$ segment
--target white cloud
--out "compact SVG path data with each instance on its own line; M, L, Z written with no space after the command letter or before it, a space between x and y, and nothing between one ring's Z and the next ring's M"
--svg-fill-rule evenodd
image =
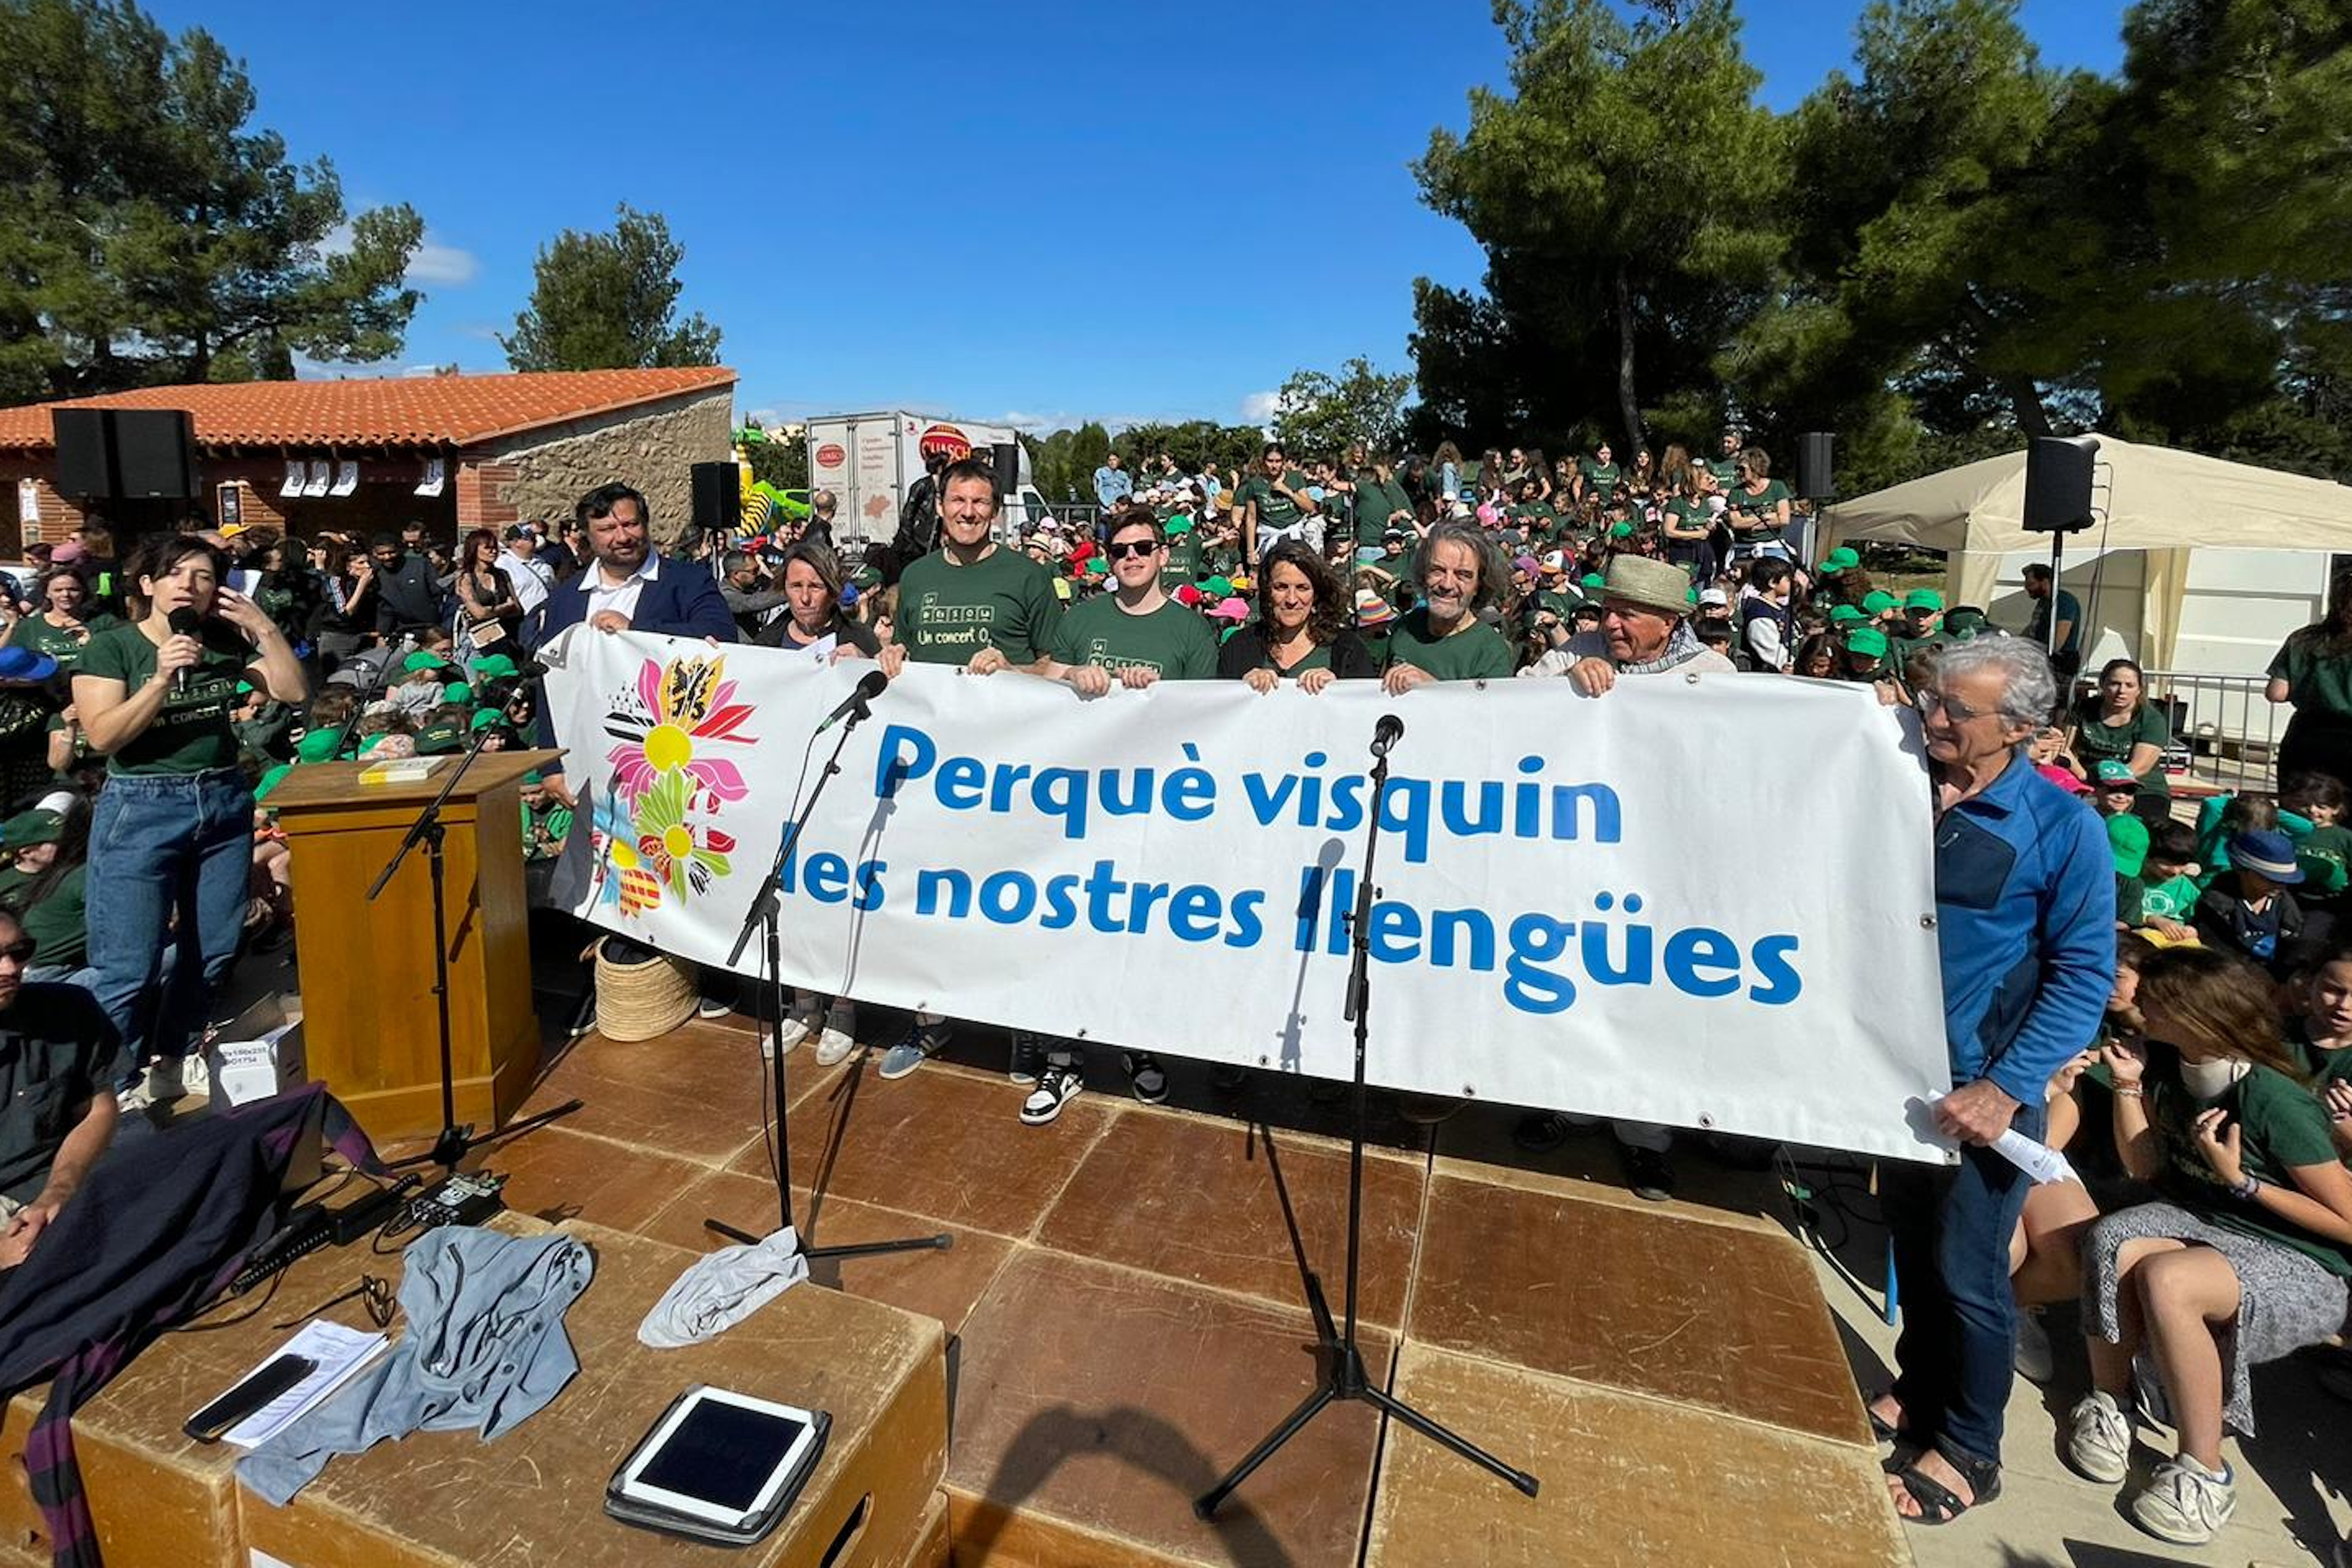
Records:
M460 247L436 243L428 233L411 259L404 280L412 284L433 284L457 287L470 283L479 271L479 261L471 252Z
M1241 400L1240 412L1244 422L1263 426L1271 422L1278 407L1279 395L1272 390L1250 393Z
M748 410L743 416L742 423L765 427L772 426L791 422L784 419L779 410L773 407L761 407Z

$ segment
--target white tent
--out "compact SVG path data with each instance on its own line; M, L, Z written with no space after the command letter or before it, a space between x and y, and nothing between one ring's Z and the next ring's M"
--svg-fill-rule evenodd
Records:
M2352 486L2099 435L2093 501L2100 521L2064 541L2068 554L2085 549L2147 552L2142 584L2141 657L2150 667L2169 667L2178 637L2191 549L2352 551ZM2051 536L2022 528L2026 455L2022 450L1934 474L1832 506L1824 512L1823 549L1861 541L1906 542L1948 553L1948 594L1954 603L1987 605L2003 553L2024 551L2049 552Z

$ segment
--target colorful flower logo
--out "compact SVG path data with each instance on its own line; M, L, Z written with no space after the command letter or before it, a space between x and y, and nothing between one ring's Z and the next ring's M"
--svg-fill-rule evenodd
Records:
M597 900L629 918L660 908L666 892L680 900L708 895L716 880L730 875L735 836L700 817L750 793L738 766L718 752L724 746L754 743L741 727L754 716L752 706L733 701L737 683L725 679L723 656L695 655L642 664L633 687L617 694L606 715L606 729L620 743L609 750L610 784L591 816Z

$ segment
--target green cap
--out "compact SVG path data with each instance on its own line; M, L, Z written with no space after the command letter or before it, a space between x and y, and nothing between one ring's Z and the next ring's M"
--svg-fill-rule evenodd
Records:
M532 787L543 785L545 782L544 777L540 770L535 769L526 773L521 781L522 785Z
M1874 658L1885 657L1889 647L1885 634L1874 627L1864 626L1856 629L1848 636L1845 646L1849 652L1863 654Z
M1990 621L1982 609L1964 605L1952 610L1945 618L1945 631L1957 640L1967 641L1985 633L1990 627Z
M240 697L251 694L257 689L249 681L239 680L236 688L236 694Z
M1613 538L1630 538L1635 531L1634 525L1630 521L1618 521L1610 527L1610 536Z
M341 731L339 728L312 730L306 732L296 746L296 761L307 763L331 761Z
M256 787L255 795L257 802L265 799L291 771L291 764L281 764L269 770L262 775Z
M441 656L429 651L421 649L405 656L401 666L405 673L415 673L426 670L436 670L449 668L449 661Z
M1829 611L1829 621L1833 626L1841 626L1867 619L1864 610L1852 605L1837 605Z
M1904 607L1908 610L1924 610L1940 612L1945 609L1945 601L1941 594L1933 589L1914 589L1904 597Z
M463 751L466 739L455 724L445 721L428 725L417 731L415 738L415 749L418 755L446 754Z
M1597 592L1606 589L1606 577L1601 574L1587 574L1580 579L1581 588Z
M1902 602L1892 594L1882 591L1873 591L1864 596L1861 607L1866 615L1875 616L1901 607Z
M2130 789L2136 792L2140 786L2140 780L2124 761L2111 759L2099 762L2095 768L2095 776L2097 786L2102 790L2116 789Z
M1860 565L1860 558L1856 552L1849 548L1841 547L1831 552L1823 560L1818 569L1818 574L1823 575L1834 575Z
M1234 593L1234 585L1229 577L1216 574L1197 584L1202 593L1219 600L1232 596Z
M445 686L442 698L445 702L457 703L471 702L472 697L472 688L465 682L451 682Z
M473 664L473 678L478 682L493 679L516 678L520 673L519 668L509 656L499 654L478 658Z
M1089 556L1083 564L1083 569L1087 575L1103 575L1108 574L1108 562L1103 556Z
M1191 533L1195 528L1195 520L1188 515L1179 514L1169 519L1164 526L1164 532L1170 537Z
M11 849L57 842L61 834L62 814L52 810L32 808L0 822L0 845Z
M2115 869L2121 877L2138 877L2144 866L2150 837L2147 825L2128 812L2106 818L2105 827Z
M498 709L486 708L478 710L473 715L468 725L469 731L477 731L505 722L505 715Z

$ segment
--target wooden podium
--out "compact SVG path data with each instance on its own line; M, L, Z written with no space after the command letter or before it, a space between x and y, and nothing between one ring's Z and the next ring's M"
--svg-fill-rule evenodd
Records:
M362 784L362 763L306 764L292 771L268 798L289 840L307 1071L326 1083L377 1142L437 1133L441 1126L439 1040L434 995L433 914L427 855L420 845L373 904L363 896L426 803L437 794L461 759L452 755L425 778L409 784ZM538 1062L538 1030L532 1005L521 832L520 783L526 773L562 755L558 750L484 752L476 758L442 809L456 1121L485 1131L505 1122L528 1094Z

